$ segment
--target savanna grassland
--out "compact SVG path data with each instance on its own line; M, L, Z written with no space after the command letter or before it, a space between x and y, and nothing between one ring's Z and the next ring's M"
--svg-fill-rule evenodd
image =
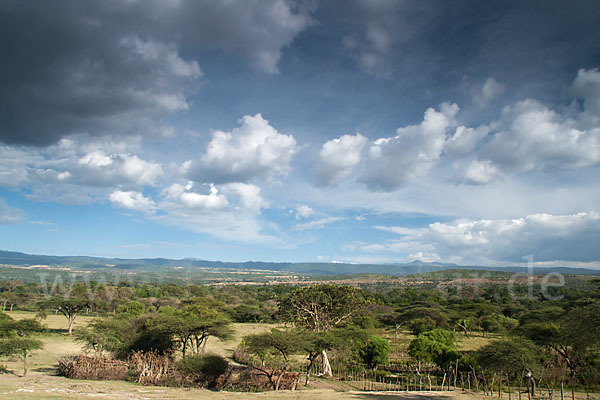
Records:
M91 280L56 287L51 297L40 284L10 279L1 282L0 303L2 310L0 348L5 372L0 375L0 398L48 399L101 398L119 399L264 398L384 399L463 398L468 399L496 397L558 399L563 386L563 398L598 398L599 380L598 310L600 295L597 280L590 276L565 276L563 285L542 286L544 279L499 272L445 271L398 278L374 275L315 278L293 284L202 284L167 282L121 282L115 285ZM151 385L139 385L135 373L126 380L81 380L59 376L58 363L62 357L82 353L126 360L131 352L158 352L171 360L180 380ZM181 374L211 354L231 365L250 369L269 378L262 389L225 387L218 389L192 372L195 380ZM278 386L277 375L269 376L274 370L297 375L296 390L271 391ZM306 303L318 309L319 319L304 312ZM24 375L24 358L29 372ZM25 353L23 343L31 345Z
M359 392L350 387L323 379L318 379L310 390L302 388L300 392L256 393L215 392L204 389L150 387L129 382L73 380L56 375L56 364L61 357L83 351L83 345L67 335L65 318L60 315L49 315L45 321L48 332L43 338L44 348L32 355L29 363L31 369L27 377L21 376L22 361L14 359L3 362L11 373L0 374L0 398L13 399L71 399L92 398L129 399L189 399L202 398L211 399L272 398L299 399L319 397L325 399L380 399L395 398L416 399L428 397L443 399L464 398L480 398L481 396L459 392L384 394L372 394ZM207 345L207 351L230 358L244 336L267 331L279 325L271 323L234 323L234 335L228 340L212 340ZM475 349L488 342L488 338L460 338L459 344L461 348ZM409 332L402 332L396 342L398 350L405 349L414 336ZM6 313L16 319L30 318L35 316L33 312L14 311ZM75 329L84 327L96 317L80 316L76 321Z

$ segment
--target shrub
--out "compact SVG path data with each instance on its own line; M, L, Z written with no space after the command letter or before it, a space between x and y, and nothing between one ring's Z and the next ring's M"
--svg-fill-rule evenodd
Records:
M372 336L369 340L365 347L360 350L360 354L363 362L369 367L373 369L376 369L378 365L383 365L389 363L390 344L387 340L381 337L377 336Z
M177 365L177 370L183 375L189 378L192 382L201 384L203 386L214 386L220 376L226 373L229 366L229 363L222 356L211 354L206 355L190 355L181 360Z
M429 317L418 318L413 320L410 324L410 329L412 333L416 336L424 332L429 331L437 327L436 321Z

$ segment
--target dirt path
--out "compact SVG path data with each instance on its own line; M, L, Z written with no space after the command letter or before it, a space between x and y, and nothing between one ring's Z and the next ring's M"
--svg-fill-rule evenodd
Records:
M316 380L311 388L292 391L254 393L238 392L215 392L203 389L149 387L121 381L89 381L73 380L41 373L35 373L28 377L24 378L17 375L7 374L0 375L0 399L26 399L30 400L47 399L103 399L126 400L151 400L155 399L168 400L180 399L184 400L199 399L216 400L269 399L300 400L308 399L331 400L340 400L344 399L357 400L491 400L496 398L457 391L441 392L373 392L345 391L343 387L328 382ZM582 400L586 398L585 393L578 393L577 399ZM600 400L600 395L592 394L589 399ZM509 399L505 393L504 398Z

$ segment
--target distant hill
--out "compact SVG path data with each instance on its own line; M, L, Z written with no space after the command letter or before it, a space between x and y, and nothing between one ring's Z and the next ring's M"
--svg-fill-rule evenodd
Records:
M0 251L0 264L23 266L36 265L47 265L61 267L84 269L109 268L128 270L151 270L155 272L159 271L161 267L206 268L233 269L250 269L293 272L306 274L325 275L378 274L399 276L456 269L462 269L486 271L497 271L515 273L527 273L527 267L509 266L501 267L463 266L450 263L431 263L416 261L409 263L379 264L317 263L281 263L252 261L244 262L226 262L195 259L176 259L154 258L130 259L78 256L60 256L32 255L18 252L6 251ZM600 270L564 267L551 267L547 268L536 268L533 273L542 274L554 272L564 274L593 275L600 275Z

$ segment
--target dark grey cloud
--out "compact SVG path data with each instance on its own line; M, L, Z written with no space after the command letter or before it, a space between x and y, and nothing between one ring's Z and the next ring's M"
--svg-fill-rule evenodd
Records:
M323 13L327 18L341 7L341 3L348 5L340 15L338 30L343 33L340 44L362 69L373 74L404 81L408 90L412 85L427 89L434 97L465 103L461 97L472 97L469 89L464 88L461 94L460 84L464 79L482 81L491 78L508 86L505 94L512 101L526 94L544 100L551 97L560 98L562 88L545 85L550 81L563 81L580 68L594 68L600 64L600 43L597 39L600 25L600 8L595 0L568 2L557 0L511 0L499 2L488 2L476 0L448 1L405 1L356 0L349 2L328 3Z
M199 62L202 51L219 49L238 57L259 70L276 74L281 49L311 22L305 11L293 6L282 0L254 2L241 1L223 2L201 1L100 2L88 1L29 2L9 1L0 4L0 88L0 141L23 144L48 145L71 133L101 134L148 133L160 130L162 117L188 109L187 97L198 88L202 74Z

